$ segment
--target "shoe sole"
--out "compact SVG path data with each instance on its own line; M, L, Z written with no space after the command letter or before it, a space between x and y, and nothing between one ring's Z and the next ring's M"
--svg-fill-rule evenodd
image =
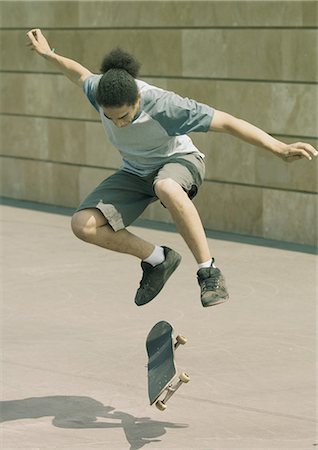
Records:
M202 306L205 307L209 307L218 305L224 303L229 300L229 296L225 297L215 302L214 302L207 304L203 304L202 302Z

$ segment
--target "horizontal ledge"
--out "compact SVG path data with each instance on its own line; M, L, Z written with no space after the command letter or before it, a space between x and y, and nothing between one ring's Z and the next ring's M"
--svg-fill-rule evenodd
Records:
M94 169L103 170L116 170L119 168L115 167L102 166L94 165L77 163L44 159L27 157L21 156L0 154L0 158L18 160L23 161L40 162L38 163L61 165L74 167ZM276 187L261 185L238 182L208 178L204 180L206 182L244 187L260 189L264 189L277 191L281 191L291 193L296 193L312 195L318 195L318 193L311 191L291 189Z
M0 116L7 117L21 117L38 119L53 120L59 120L68 121L81 122L100 123L99 118L95 119L83 118L74 118L58 116L35 115L30 114L12 113L0 112ZM272 136L290 138L294 139L309 140L307 139L313 140L317 140L318 136L299 135L295 135L279 133L271 132L268 131L266 132Z
M281 191L291 193L295 193L312 195L317 196L318 192L302 190L284 188L268 186L264 185L251 184L239 182L214 179L209 179L207 178L203 181L208 182L230 185L246 187L250 187L258 189L264 189L268 190Z
M287 84L306 85L310 85L314 86L318 85L318 82L314 81L296 80L267 79L243 78L235 78L213 77L192 76L176 75L161 75L143 74L139 74L141 75L137 78L146 79L148 78L161 80L163 79L170 80L191 80L210 81L233 82L265 83L272 84ZM13 70L8 70L2 69L0 73L6 74L33 75L45 75L64 76L64 74L59 72L47 71Z
M73 122L85 122L98 123L102 122L98 119L80 118L74 118L58 116L35 115L29 114L14 113L10 113L0 112L0 116L15 117L22 117L39 119L52 120L75 121Z
M217 230L206 229L205 231L208 238L252 245L279 249L284 250L298 252L313 254L317 254L317 248L314 246L289 242L281 241L249 235L245 235L237 233L225 232ZM0 197L0 205L18 208L21 208L56 214L67 216L72 216L76 209L57 205L48 204L20 199L5 197ZM145 219L138 219L131 225L134 227L139 227L171 232L177 232L175 225L170 223L167 223Z
M28 157L17 155L12 155L0 154L0 158L18 160L32 162L37 162L47 164L51 164L69 166L73 167L86 168L92 169L111 170L113 171L118 169L118 167L114 167L102 166L90 164L84 164L72 162L64 161L53 160L37 158Z
M109 30L113 31L120 30L118 31L129 30L169 30L238 30L317 30L318 26L309 26L293 25L289 26L277 25L273 26L255 25L237 25L223 25L213 26L203 25L189 26L185 25L167 26L135 26L101 27L97 26L79 27L39 27L41 30L48 31L105 31ZM0 31L24 31L29 30L30 27L0 27Z

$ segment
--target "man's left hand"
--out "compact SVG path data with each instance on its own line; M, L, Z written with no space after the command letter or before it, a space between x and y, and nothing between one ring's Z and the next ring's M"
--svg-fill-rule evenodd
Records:
M291 162L305 158L310 160L318 155L318 151L314 147L307 143L299 142L287 145L282 149L275 154L286 162Z

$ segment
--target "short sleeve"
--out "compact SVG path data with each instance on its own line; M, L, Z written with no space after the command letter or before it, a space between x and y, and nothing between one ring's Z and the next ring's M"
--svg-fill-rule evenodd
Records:
M99 112L99 107L95 99L95 93L98 85L101 78L101 75L92 75L85 79L84 83L83 84L83 90L86 96L94 108Z
M193 132L205 132L209 131L210 126L214 113L214 109L207 105L188 98L184 98L172 92L164 91L156 100L152 109L152 117L157 120L170 136L175 136L187 134Z

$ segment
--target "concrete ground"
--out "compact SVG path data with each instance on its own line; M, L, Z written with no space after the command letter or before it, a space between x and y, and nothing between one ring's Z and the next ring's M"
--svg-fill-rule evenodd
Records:
M183 255L182 263L163 291L153 302L143 307L136 307L133 300L141 275L140 263L132 257L113 253L85 244L72 236L67 216L9 206L1 206L3 271L1 276L4 286L1 315L2 370L1 393L1 449L6 450L24 449L111 450L137 450L143 448L151 450L257 450L314 449L318 442L315 436L315 385L316 339L315 292L316 278L315 255L209 238L209 244L226 278L231 297L229 303L206 309L201 308L194 261L179 235L173 232L133 227L133 231L154 242L171 246ZM158 320L170 321L177 332L188 336L188 344L176 353L178 368L189 373L192 381L182 387L170 401L164 413L148 405L145 339L150 329Z

